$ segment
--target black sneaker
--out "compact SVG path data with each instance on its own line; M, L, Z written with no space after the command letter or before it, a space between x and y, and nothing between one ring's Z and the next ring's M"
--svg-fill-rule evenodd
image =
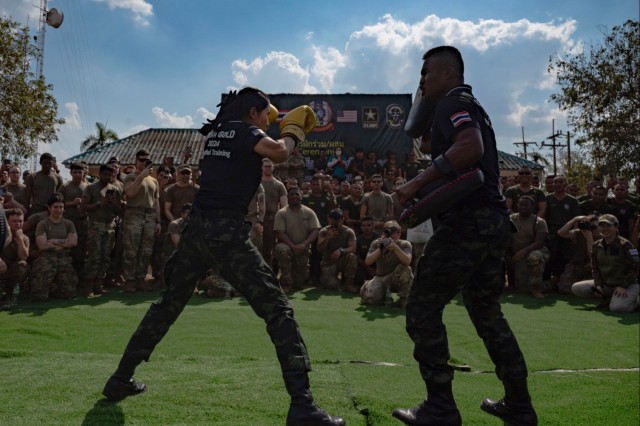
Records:
M129 379L114 375L110 377L105 386L102 393L108 401L119 401L129 396L133 396L141 393L146 390L146 385L142 382L137 381L131 377Z
M508 403L503 399L496 402L490 399L484 399L481 404L481 409L486 412L503 420L505 424L512 426L538 426L538 421L536 413L531 403L520 403L516 404L512 403Z

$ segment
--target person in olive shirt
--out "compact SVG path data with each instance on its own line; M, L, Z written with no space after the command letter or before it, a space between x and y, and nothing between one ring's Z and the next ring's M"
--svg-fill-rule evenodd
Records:
M77 244L77 234L73 222L63 218L64 202L63 196L55 192L48 201L49 216L37 224L35 235L37 245L40 251L40 257L34 262L31 275L30 297L32 301L46 301L50 295L62 299L69 299L75 296L78 278L72 264L72 260L69 250Z
M593 280L588 280L575 283L572 287L572 292L579 297L599 299L605 299L597 308L602 309L608 308L611 312L632 312L638 305L638 296L640 292L640 286L638 282L638 270L640 263L640 258L637 249L627 240L618 235L618 220L614 215L604 214L598 218L598 226L603 238L594 243L591 257L593 272Z
M100 166L99 175L99 180L87 186L83 193L83 209L88 213L89 219L87 230L87 259L84 272L84 295L88 297L106 293L104 282L110 262L110 255L115 243L116 218L121 212L121 204L122 192L110 182L114 170L109 164Z
M65 203L64 218L73 222L78 236L78 244L70 250L73 261L74 268L79 277L83 276L86 253L87 231L87 215L83 208L82 203L83 192L88 184L84 180L84 167L79 163L75 163L70 166L71 175L72 179L64 184L60 190L60 194L64 197Z

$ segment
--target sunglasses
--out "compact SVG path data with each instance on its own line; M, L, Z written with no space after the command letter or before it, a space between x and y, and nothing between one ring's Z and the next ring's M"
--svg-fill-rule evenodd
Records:
M191 171L189 170L184 170L180 172L180 174L185 175L190 175L191 173Z
M518 175L531 175L531 173L529 172L518 172Z

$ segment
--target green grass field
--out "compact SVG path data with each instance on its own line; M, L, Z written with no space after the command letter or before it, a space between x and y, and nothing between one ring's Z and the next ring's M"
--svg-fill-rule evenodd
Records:
M116 293L93 299L20 305L14 312L0 312L0 425L263 425L284 425L288 402L274 350L263 325L243 299L208 300L196 295L156 350L149 362L138 367L136 377L149 385L146 393L115 404L105 402L100 395L104 383L116 366L125 344L157 293L126 296ZM639 313L623 314L594 311L580 301L564 297L537 301L523 295L509 295L504 297L503 310L518 338L530 370L529 385L542 425L640 425ZM404 330L404 313L396 308L366 308L358 305L358 298L311 289L290 296L312 360L311 384L317 402L333 414L343 416L349 425L400 425L391 415L392 408L413 406L424 397L425 390L412 355L412 343ZM452 362L470 365L472 372L456 372L454 391L465 425L501 425L478 408L483 397L500 398L503 393L487 354L459 300L454 300L445 310Z

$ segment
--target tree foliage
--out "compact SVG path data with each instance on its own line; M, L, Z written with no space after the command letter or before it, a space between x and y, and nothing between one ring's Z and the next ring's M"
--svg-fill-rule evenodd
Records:
M110 129L107 129L105 124L96 121L96 134L87 136L81 143L81 151L89 151L98 148L102 147L108 143L117 140L118 136L116 132Z
M560 108L569 112L569 123L577 134L576 143L590 152L597 174L635 174L640 167L640 99L639 81L640 21L629 20L622 25L616 26L609 32L603 31L604 39L601 45L592 45L581 53L570 54L565 57L550 57L548 71L556 76L561 93L554 93L551 98Z
M36 47L30 43L28 28L21 26L11 19L0 16L0 151L4 157L25 158L36 154L37 142L52 142L57 140L55 125L64 124L64 119L57 117L57 102L51 93L53 88L44 78L37 78L30 69L30 60L37 52Z

